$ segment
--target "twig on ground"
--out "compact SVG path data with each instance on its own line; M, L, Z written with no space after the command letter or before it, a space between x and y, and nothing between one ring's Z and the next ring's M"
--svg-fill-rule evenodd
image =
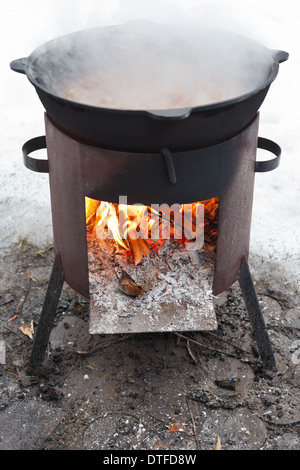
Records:
M189 402L188 396L186 399L187 407L189 411L193 427L196 442L196 446L197 450L200 450L199 442L194 418L192 412Z
M9 331L9 332L14 334L18 336L21 340L25 342L26 340L27 342L28 337L27 340L25 336L22 336L17 332L5 325L4 328Z
M240 359L239 356L236 355L223 350L218 349L200 342L181 334L177 332L174 332L175 335L182 338L194 343L206 349L212 350L212 351L227 355L227 356L232 357L239 359Z
M289 373L293 373L294 369L295 371L296 365L290 365L284 373L280 376L279 377L274 383L274 385L276 385L282 381L288 374Z
M111 346L120 342L124 341L129 335L126 334L119 339L115 341L113 341L109 343L108 342L104 344L97 346L89 351L81 351L79 350L75 352L80 356L85 357L90 356Z
M204 332L219 341L221 341L227 344L246 354L249 354L249 352L236 345L229 341L214 334L210 332Z
M28 276L28 285L24 295L22 296L18 303L16 307L15 312L16 315L20 315L22 311L24 304L28 296L30 290L31 284L31 282L32 278Z
M18 315L14 315L13 317L6 321L8 321L8 323L13 321L18 318Z
M187 350L194 363L197 364L197 361L192 352L190 348L190 343L189 339L187 339L186 344Z

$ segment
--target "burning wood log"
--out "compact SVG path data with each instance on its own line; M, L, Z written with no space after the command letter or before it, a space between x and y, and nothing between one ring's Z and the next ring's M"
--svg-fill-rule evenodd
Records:
M200 203L204 205L204 241L209 244L215 244L217 234L218 214L219 202L218 198L214 198L209 200L203 201ZM192 211L190 215L191 219L192 233L193 234L197 233L197 226L195 222L197 220L196 216L197 206L199 203L193 204Z
M88 225L92 224L95 220L95 216L98 208L101 202L87 197L85 197L86 218L86 219L86 224Z
M151 253L148 245L146 241L140 237L138 238L133 237L129 232L128 237L128 241L129 247L134 259L135 265L139 264L142 260L144 256L146 256Z
M131 238L129 235L128 237L128 241L129 247L134 259L135 265L139 264L142 260L143 258L143 254L140 247L138 240L139 239Z
M150 254L150 250L148 245L146 241L146 240L142 239L144 238L139 237L138 241L140 246L140 248L143 254L143 256L148 256L146 255Z

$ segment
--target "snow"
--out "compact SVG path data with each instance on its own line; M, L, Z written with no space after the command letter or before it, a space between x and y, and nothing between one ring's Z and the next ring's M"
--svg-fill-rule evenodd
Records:
M2 0L0 7L1 60L0 64L1 80L0 97L1 101L0 192L0 247L4 247L25 236L36 244L52 243L50 198L48 176L31 172L23 166L21 148L24 142L33 137L44 134L44 111L34 89L25 76L11 71L8 65L12 60L27 56L39 45L59 35L88 27L121 22L142 17L159 21L167 21L171 15L174 20L183 18L206 21L212 21L216 24L252 37L271 48L289 51L290 55L289 61L280 65L279 74L272 86L260 110L260 136L275 140L282 148L281 164L275 171L256 175L251 237L250 260L255 276L286 285L292 290L299 286L300 246L299 239L300 213L298 201L300 200L299 173L300 168L299 127L298 111L300 106L299 88L300 56L299 52L300 36L299 30L300 14L297 0L253 0L246 2L235 0L218 1L184 0L147 1L119 0L76 0L26 0ZM270 158L263 152L259 152L259 158Z

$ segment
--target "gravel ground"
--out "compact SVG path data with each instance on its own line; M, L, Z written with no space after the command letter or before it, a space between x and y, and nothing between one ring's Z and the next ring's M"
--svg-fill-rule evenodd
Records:
M300 339L300 297L284 289L276 290L267 283L256 282L257 291L275 353L278 371L273 373L263 370L252 335L252 330L238 284L216 299L218 330L211 332L146 333L123 335L90 335L88 330L89 314L88 302L65 285L59 302L55 323L43 368L38 376L28 376L26 369L33 342L20 328L32 325L35 332L53 261L52 246L40 248L23 239L19 244L2 252L0 268L0 334L6 348L5 363L0 365L0 450L128 450L175 451L214 450L220 437L222 450L299 450L300 412L299 363Z

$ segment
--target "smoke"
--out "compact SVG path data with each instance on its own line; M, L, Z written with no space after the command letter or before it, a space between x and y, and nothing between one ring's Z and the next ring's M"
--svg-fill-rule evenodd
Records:
M8 2L4 1L0 4L1 13L0 18L2 36L8 38L15 42L20 39L25 47L32 45L37 46L48 40L61 35L87 28L123 23L130 20L143 19L158 22L191 22L224 29L254 37L256 34L258 40L263 40L261 32L264 31L265 39L268 39L269 31L267 27L265 11L270 9L270 0L264 0L249 2L243 2L236 0L101 0L45 0L41 1L35 0L12 0ZM272 11L281 8L281 2L274 0L272 4Z
M38 73L44 87L56 94L63 94L66 98L96 106L123 109L162 109L192 107L223 101L242 95L258 87L267 79L272 59L270 51L257 43L242 38L234 34L209 28L202 24L185 22L173 23L155 22L143 19L128 21L120 25L85 30L79 34L64 37L51 44L46 54L43 47L38 55L38 61L32 64L33 74Z
M176 23L183 22L225 29L239 33L245 33L245 29L246 25L240 22L239 18L239 9L237 0L150 0L112 0L108 1L90 0L83 2L80 0L65 0L58 4L56 12L57 16L56 21L58 31L63 33L85 28L97 27L112 24L121 24L128 21L137 20L146 20L158 23ZM251 28L248 28L247 35L251 35ZM244 2L241 9L245 10Z
M117 7L111 16L111 21L117 24L132 20L142 19L160 23L182 23L198 25L200 27L204 25L216 28L229 29L236 32L241 31L241 26L232 13L232 11L226 7L226 3L220 1L214 0L154 0L150 2L146 0L137 1L137 0L121 0L117 3Z

